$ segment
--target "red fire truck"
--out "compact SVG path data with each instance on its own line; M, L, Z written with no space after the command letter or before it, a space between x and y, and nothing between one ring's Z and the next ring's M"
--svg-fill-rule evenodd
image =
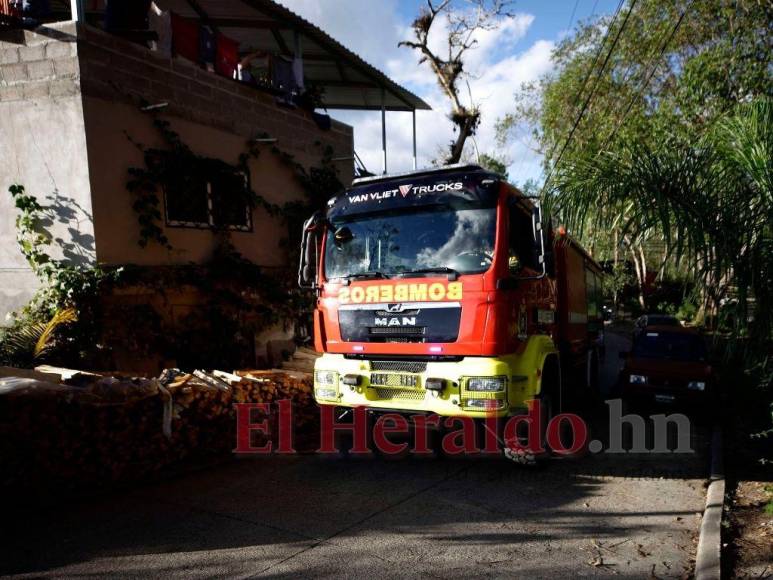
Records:
M322 354L315 366L314 391L317 404L348 408L364 406L372 410L479 418L495 415L502 418L524 413L530 400L538 399L547 415L556 415L572 393L585 397L595 385L603 333L600 305L600 266L562 229L555 233L543 223L539 206L497 175L475 166L466 165L355 180L351 188L330 200L326 211L315 214L305 223L298 284L317 291L317 304L314 313L314 345Z

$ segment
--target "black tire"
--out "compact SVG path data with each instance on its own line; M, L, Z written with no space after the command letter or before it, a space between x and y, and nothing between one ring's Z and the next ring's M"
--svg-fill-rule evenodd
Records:
M511 449L505 444L504 449L504 456L515 463L530 466L541 465L551 456L547 444L547 433L548 425L555 415L562 413L561 384L561 376L559 364L551 360L543 368L541 393L536 397L540 404L541 423L540 436L540 443L545 452L536 454L526 449L517 450Z

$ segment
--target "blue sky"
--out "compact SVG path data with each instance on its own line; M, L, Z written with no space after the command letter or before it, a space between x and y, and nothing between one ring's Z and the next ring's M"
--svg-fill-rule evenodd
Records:
M514 5L515 16L494 32L480 36L478 48L470 52L466 68L475 75L470 81L472 99L482 109L482 121L474 143L470 143L470 155L476 150L504 156L508 163L511 180L517 183L541 176L541 159L534 151L528 128L519 129L505 148L500 148L495 141L495 121L512 108L513 94L523 82L533 80L552 71L550 53L555 43L567 33L571 15L577 5L574 22L596 15L613 12L619 0L519 0ZM440 92L428 67L418 65L416 55L407 48L397 48L397 42L409 36L411 22L425 0L278 0L283 4L315 24L399 83L421 97L433 107L433 112L417 112L417 136L420 166L425 166L440 155L453 136L452 127L446 116L449 109L448 102ZM344 112L336 111L333 116L354 126L355 149L371 171L381 171L381 135L380 112ZM411 169L411 115L396 112L387 114L388 168L390 172ZM442 29L433 40L442 42Z

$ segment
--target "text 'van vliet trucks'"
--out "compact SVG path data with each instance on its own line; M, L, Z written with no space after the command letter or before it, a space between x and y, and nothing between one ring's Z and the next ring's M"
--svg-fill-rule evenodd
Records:
M525 413L530 400L538 400L546 416L558 414L570 388L578 392L595 385L603 330L599 266L566 233L556 234L543 225L539 207L495 174L474 166L452 166L412 173L355 180L351 189L329 200L327 210L311 217L305 224L299 278L300 285L318 291L314 319L314 345L323 354L315 364L314 393L319 405L416 414L423 413L479 419L490 417L505 418Z

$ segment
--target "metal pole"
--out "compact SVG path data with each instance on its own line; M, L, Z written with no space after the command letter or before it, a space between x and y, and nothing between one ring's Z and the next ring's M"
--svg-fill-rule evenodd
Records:
M416 132L416 112L414 108L412 111L413 142L413 169L417 171L417 155Z
M385 176L387 173L387 155L386 134L385 119L386 121L385 110L385 92L383 88L381 90L381 109L382 131L382 172Z
M74 21L83 21L84 19L82 0L70 0L71 8L71 19Z

